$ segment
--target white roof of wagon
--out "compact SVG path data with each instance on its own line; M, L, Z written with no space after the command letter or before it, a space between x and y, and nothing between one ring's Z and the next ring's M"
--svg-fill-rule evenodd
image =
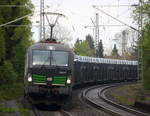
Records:
M91 57L87 56L83 56L75 55L75 57L74 61L84 62L95 63L111 64L118 64L133 65L137 65L137 61L122 60L114 59L100 58Z

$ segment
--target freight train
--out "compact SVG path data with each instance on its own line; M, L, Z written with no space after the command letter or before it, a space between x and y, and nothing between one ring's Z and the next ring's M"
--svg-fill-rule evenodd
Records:
M46 102L61 104L64 107L68 107L71 102L72 96L72 88L77 85L88 83L97 83L118 82L136 80L137 80L137 61L117 60L108 59L102 58L96 58L84 56L81 56L75 55L73 51L69 48L64 45L54 42L49 41L51 42L43 42L37 43L29 47L26 54L25 66L24 83L24 94L25 98L32 97L33 99L39 97L38 101L41 102L47 101Z
M117 82L130 81L134 81L138 80L137 71L137 65L138 65L137 61L122 60L112 59L100 58L96 58L84 56L79 56L75 55L74 64L74 69L75 85L77 85L85 83L90 83L94 82L101 83L110 83Z

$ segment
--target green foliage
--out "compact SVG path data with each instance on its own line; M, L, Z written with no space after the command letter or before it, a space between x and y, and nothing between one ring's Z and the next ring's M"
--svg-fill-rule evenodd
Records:
M12 61L14 65L14 67L18 73L18 76L21 78L19 79L20 81L23 75L24 67L24 63L26 50L31 43L31 42L28 38L27 40L27 36L29 39L31 34L28 33L30 32L28 28L26 28L28 29L24 28L20 30L23 31L24 35L22 38L21 33L18 34L20 35L16 35L18 36L13 38L15 38L19 37L23 39L18 44L18 45L13 47L12 55L13 53Z
M112 89L112 91L110 93L116 100L123 104L130 105L134 105L135 101L146 101L150 100L150 91L148 90L143 89L141 81L140 83L128 85L121 86L114 89Z
M149 34L150 30L150 24L149 23L145 26L144 33L143 48L143 59L144 63L143 61L144 67L143 66L144 70L144 77L143 82L145 83L143 83L145 88L150 90L150 83L149 85L150 81L150 74L149 76L150 68L150 32Z
M145 0L142 6L136 6L133 10L133 17L136 22L138 22L139 18L139 13L141 12L141 8L142 8L142 12L143 18L145 25L149 20L150 22L150 0L146 0L146 2ZM142 0L142 1L143 1L144 0Z
M150 77L149 73L150 69L150 3L149 5L150 1L150 0L146 0L148 1L145 1L143 5L142 6L142 7L136 7L134 11L133 10L134 14L134 18L137 23L138 21L139 13L141 12L141 8L142 8L142 13L144 26L142 30L143 38L141 38L142 40L143 41L138 43L140 44L144 44L142 45L143 47L143 70L144 68L143 73L144 74L143 81L144 83L143 84L145 89L149 89L150 91Z
M114 44L114 47L111 53L111 56L116 57L118 57L119 56L117 46L116 48L116 44Z
M82 42L80 42L77 38L76 44L75 42L74 50L75 54L83 56L93 56L94 54L94 50L90 48L89 44L86 40Z
M10 84L0 85L0 101L1 101L5 100L3 101L8 100L17 99L21 97L22 95L23 97L23 85L24 87L23 83L16 83L14 84Z
M26 113L30 110L27 109L21 108L14 108L8 107L10 108L6 108L2 106L0 106L0 112L5 113L14 113L15 112Z
M88 42L90 49L95 49L94 46L94 42L92 37L89 33L86 37L86 41Z
M0 61L1 63L3 59L4 61L5 55L5 45L4 36L1 34L0 35ZM3 33L4 33L2 29L0 29L0 33Z
M31 27L27 27L17 26L10 27L4 26L5 27L0 27L0 65L1 63L0 72L1 84L6 84L13 83L17 80L23 80L24 62L25 56L25 52L28 47L32 42L31 37L32 33L31 32ZM27 7L0 7L0 24L2 24L18 18L26 15L32 12L33 5L32 5L30 0L0 0L0 4L3 5L24 5ZM25 18L11 24L12 25L31 25L31 23L28 17Z
M12 63L9 61L5 61L3 66L0 67L0 81L1 79L0 84L12 84L16 81L17 75L17 74L14 69Z
M103 58L103 53L104 51L102 41L101 39L98 45L98 49L96 51L96 56L99 57Z

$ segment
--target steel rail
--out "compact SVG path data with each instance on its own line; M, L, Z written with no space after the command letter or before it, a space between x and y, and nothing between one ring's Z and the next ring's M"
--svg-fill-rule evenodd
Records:
M33 104L32 100L29 98L27 100L29 104L30 105L32 110L34 114L34 116L44 116L44 112L37 109ZM74 116L72 114L67 111L66 111L62 109L58 111L56 112L58 112L64 116Z
M113 86L107 86L100 91L99 90L98 96L102 99L109 104L110 104L120 109L125 110L125 111L130 112L137 115L144 116L149 116L149 114L136 110L123 105L117 103L113 101L112 101L106 97L106 93L108 90L109 89L113 87L116 87L117 85Z
M132 109L127 107L126 109L124 106L119 105L115 103L115 105L109 100L108 100L104 94L105 93L107 89L112 87L121 85L126 84L128 83L120 83L122 84L107 85L109 84L105 85L102 85L91 87L87 89L85 89L82 93L82 97L85 102L98 109L103 110L103 111L108 113L114 116L122 116L123 114L118 111L121 110L124 112L130 113L134 115L142 116L146 116L150 115L136 110L134 110ZM103 104L100 104L95 101L94 100L89 98L87 95L88 92L94 89L99 89L100 91L96 94L98 94L99 100L100 100L105 103L109 104L109 105L118 109L119 110L114 110L108 107Z
M63 110L59 110L61 111L59 112L65 116L73 116L70 112Z
M84 90L82 93L82 97L85 102L90 105L105 112L111 114L113 116L122 116L120 115L114 111L113 110L109 110L104 106L98 104L94 101L87 97L86 94L91 90L97 88L102 87L102 85L98 86L91 87L89 88Z

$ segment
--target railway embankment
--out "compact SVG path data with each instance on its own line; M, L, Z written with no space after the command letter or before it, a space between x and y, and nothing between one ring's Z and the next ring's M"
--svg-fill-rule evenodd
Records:
M18 84L2 85L0 87L0 116L30 116L32 115L30 110L29 109L25 109L22 105L21 102L22 104L23 90L23 83L16 83Z
M108 90L106 93L107 98L109 98L111 100L123 105L137 109L145 112L150 113L150 90L146 90L142 88L142 84L140 83L136 84L133 84L125 85L118 87L114 87Z
M21 103L21 99L16 99L18 100L14 100L2 101L0 103L0 116L32 116L32 114L33 114L31 110L27 109L26 109L22 106L23 105L19 103Z

